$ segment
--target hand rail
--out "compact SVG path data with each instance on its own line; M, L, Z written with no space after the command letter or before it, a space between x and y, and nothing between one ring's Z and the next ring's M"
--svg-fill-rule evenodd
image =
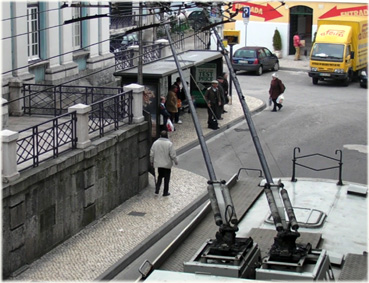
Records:
M297 180L295 176L296 174L296 168L295 170L296 165L315 171L321 171L334 169L338 168L339 170L339 176L338 180L337 185L343 185L342 178L342 164L343 166L342 159L342 150L337 150L336 149L335 154L339 153L339 159L334 158L329 156L318 153L305 155L304 156L296 157L296 151L297 149L300 154L300 149L299 147L295 147L293 153L293 164L291 182L296 182ZM302 159L307 157L311 157L314 156L319 156L339 162L339 165L337 166L330 167L318 169L311 167L308 166L303 164L297 163L297 159Z

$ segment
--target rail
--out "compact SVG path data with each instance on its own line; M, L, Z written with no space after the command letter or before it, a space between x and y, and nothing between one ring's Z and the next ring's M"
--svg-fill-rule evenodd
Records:
M123 93L101 100L90 105L92 109L89 116L89 134L91 134L98 131L100 137L104 136L107 128L110 132L111 129L118 130L120 123L131 124L133 119L132 108L133 93L131 91Z
M300 150L299 146L294 148L293 157L293 168L291 180L292 182L296 182L297 180L295 176L296 169L296 165L299 166L315 171L321 171L335 169L339 168L339 176L338 180L337 185L343 185L342 178L342 167L343 163L342 162L342 152L341 150L337 150L336 149L335 154L339 153L339 159L334 158L321 154L318 153L306 155L298 157L296 157L296 151L297 149L300 154ZM325 168L318 169L305 165L298 163L297 162L298 159L301 159L309 157L313 157L314 156L319 156L336 161L340 164L339 165Z
M88 105L95 102L103 99L109 96L115 95L123 92L123 88L119 87L100 87L78 86L69 86L61 85L57 86L40 84L23 84L21 89L22 95L18 98L7 102L1 105L5 106L23 99L23 106L24 114L33 115L51 115L55 117L67 113L70 106L80 103Z
M76 135L76 111L70 113L64 114L39 124L22 130L19 133L20 137L17 141L17 147L16 151L17 157L16 161L18 165L28 162L30 164L21 170L23 170L32 167L38 167L42 156L42 161L49 159L58 157L60 153L76 148L76 144L77 140Z
M74 111L56 117L28 128L19 131L20 138L17 141L16 149L17 159L16 158L17 165L23 164L21 171L33 167L38 167L41 161L45 161L49 159L58 157L62 153L75 149L77 144L77 113ZM117 130L124 125L131 124L133 119L132 105L133 95L133 91L127 91L91 104L91 111L88 113L89 117L88 125L90 138L92 138L97 131L100 138L110 131Z

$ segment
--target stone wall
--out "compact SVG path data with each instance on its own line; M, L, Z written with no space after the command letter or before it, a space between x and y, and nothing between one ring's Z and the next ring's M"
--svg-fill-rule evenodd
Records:
M3 278L7 278L11 273L31 263L64 241L77 233L87 225L100 218L147 186L148 182L149 144L149 129L147 121L141 123L127 126L122 129L95 141L87 148L74 150L58 158L42 163L39 167L23 172L20 178L3 186L2 190L3 210L3 244L2 248Z

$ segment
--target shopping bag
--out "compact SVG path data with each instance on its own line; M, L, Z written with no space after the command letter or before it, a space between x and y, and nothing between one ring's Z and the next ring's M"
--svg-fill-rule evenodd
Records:
M284 95L282 94L280 95L279 95L276 101L278 104L283 104L284 100Z
M167 119L167 123L166 124L168 132L170 132L174 131L174 126L170 119Z
M269 97L269 106L272 106L272 99L273 98Z

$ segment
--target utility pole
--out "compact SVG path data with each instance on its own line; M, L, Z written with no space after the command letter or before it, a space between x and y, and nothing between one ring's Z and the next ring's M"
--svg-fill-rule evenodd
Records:
M142 56L143 54L143 50L142 33L142 29L139 29L138 37L139 45L139 49L138 68L138 75L137 82L139 85L143 85L143 70L142 72L143 64ZM143 24L142 21L143 16L142 15L143 13L142 2L139 2L139 28L141 28Z

